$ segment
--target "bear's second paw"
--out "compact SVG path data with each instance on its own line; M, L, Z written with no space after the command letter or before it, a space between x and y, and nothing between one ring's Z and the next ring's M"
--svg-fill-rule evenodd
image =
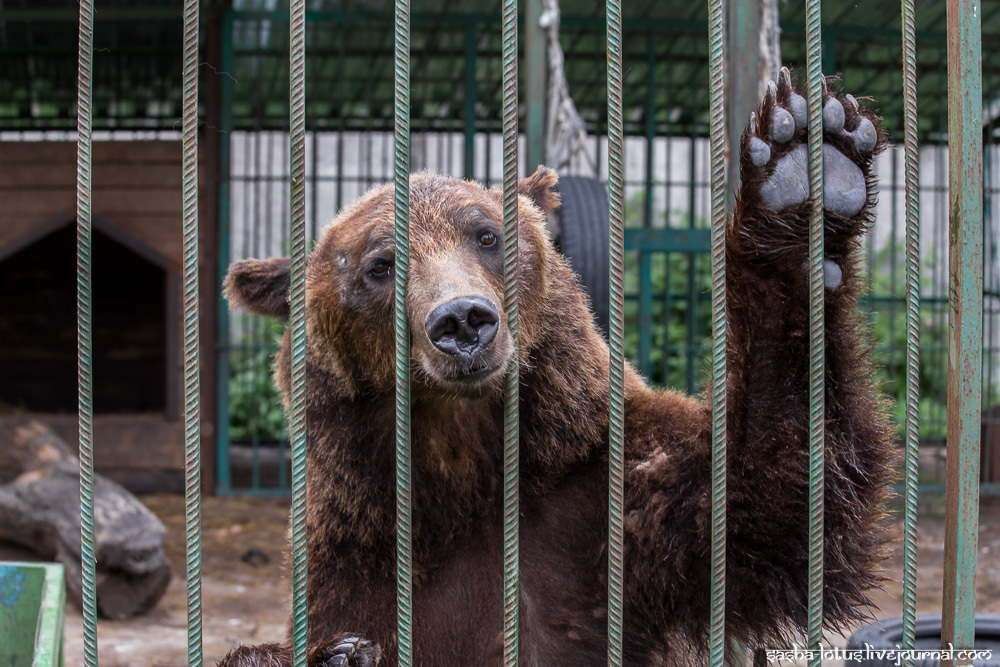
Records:
M777 82L770 82L759 113L752 114L744 139L744 150L748 158L743 164L744 187L758 188L759 201L768 209L780 213L808 201L810 192L806 131L808 120L806 99L793 89L789 71L783 67ZM843 101L826 89L824 83L822 116L823 128L823 164L824 206L828 211L844 218L853 218L864 210L868 202L867 177L871 166L871 158L880 141L876 117L860 106L853 96L846 95ZM762 173L763 179L749 177L756 171ZM749 199L744 192L743 201Z
M316 650L311 663L312 667L376 667L381 660L381 650L371 642L356 636L343 636L337 638Z

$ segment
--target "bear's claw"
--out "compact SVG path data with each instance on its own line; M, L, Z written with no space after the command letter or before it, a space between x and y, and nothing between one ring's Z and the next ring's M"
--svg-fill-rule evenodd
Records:
M747 129L750 164L755 168L765 170L766 177L759 190L760 199L765 207L779 213L802 204L809 199L809 185L806 130L808 126L807 104L805 98L794 91L788 69L783 67L776 83L769 82L761 107L761 118L753 113ZM866 178L871 156L879 141L879 134L875 123L853 96L846 95L843 101L829 91L824 80L823 90L824 104L822 112L824 135L824 205L828 211L845 218L853 218L863 211L868 201Z
M356 636L339 637L317 651L312 664L316 667L376 667L382 655L379 649L369 641Z

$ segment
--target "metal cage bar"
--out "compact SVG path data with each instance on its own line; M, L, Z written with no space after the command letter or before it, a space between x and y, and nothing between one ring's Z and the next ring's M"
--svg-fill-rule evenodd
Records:
M201 513L201 499L200 404L201 398L199 368L200 364L199 292L198 145L198 104L199 0L185 0L184 12L183 63L183 116L182 139L184 350L185 521L188 664L192 667L201 667L203 663L202 643Z
M978 0L949 0L947 8L948 34L948 95L950 207L949 260L949 317L946 518L945 537L942 645L952 644L957 648L972 648L974 639L979 493L982 371L983 235L983 176L981 4Z
M711 667L722 667L725 661L726 635L725 631L726 571L727 381L726 339L728 326L726 308L726 228L725 137L726 127L724 89L724 58L723 53L724 31L724 9L722 0L709 0L710 62L710 102L711 126L710 131L712 282L712 364L711 419L712 423L711 540L711 567L709 655Z
M901 0L902 25L904 118L906 250L906 366L904 532L903 557L903 627L902 648L912 650L915 643L916 583L919 451L919 388L920 350L919 337L920 317L919 194L917 130L915 11L913 0ZM906 667L912 666L912 659L906 658Z
M394 134L395 278L396 455L397 606L398 663L402 667L413 665L412 632L412 531L410 385L410 335L406 312L406 292L409 263L409 184L410 162L410 0L395 0L395 45Z
M808 109L808 166L811 202L809 225L809 336L810 344L809 377L809 468L807 646L814 651L809 660L810 667L818 667L822 661L820 654L823 620L824 489L825 441L825 360L823 163L822 152L823 132L822 109L825 86L823 78L821 56L821 0L806 0L807 91Z
M306 508L307 500L307 460L306 453L307 433L306 410L306 326L305 299L306 242L305 197L306 193L305 170L305 0L290 0L290 71L290 205L291 209L290 232L291 266L290 294L291 382L290 435L292 458L292 502L291 515L292 571L292 634L293 664L297 667L305 667L307 660L308 629Z
M622 664L623 628L624 539L623 528L624 480L624 207L622 33L621 0L608 0L606 10L607 33L608 147L608 172L610 227L609 272L610 302L609 340L610 344L609 467L608 627L608 663L610 667L618 667Z
M84 648L84 663L86 667L96 667L98 663L96 616L96 561L94 509L93 406L92 345L92 269L91 256L92 208L91 204L92 182L92 125L93 121L92 88L94 37L94 0L81 0L79 18L78 93L77 218L77 306L80 499L81 519L81 560Z
M518 664L519 533L518 526L519 502L519 368L520 358L519 335L518 270L518 204L517 177L518 155L518 0L504 0L502 15L503 89L503 203L504 305L513 348L515 355L505 378L504 389L504 442L503 446L504 506L503 514L504 630L504 666L512 667Z

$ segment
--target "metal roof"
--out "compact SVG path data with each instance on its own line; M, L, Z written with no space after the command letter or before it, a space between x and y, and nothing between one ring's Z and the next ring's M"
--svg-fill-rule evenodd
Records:
M480 132L500 129L500 3L495 0L425 0L412 3L412 100L414 129L462 130L470 112ZM180 124L181 0L102 0L96 15L94 75L95 128L178 128ZM707 132L708 94L706 2L624 1L626 132L701 136ZM390 129L392 125L392 0L309 0L307 42L307 119L312 128ZM0 128L71 128L75 127L76 3L72 0L6 0L0 10ZM232 39L222 41L231 66L231 115L233 129L286 128L288 95L287 16L274 0L235 0L226 14ZM842 73L846 88L876 98L891 134L901 133L901 56L898 6L890 3L827 0L824 4L824 70ZM564 0L561 35L570 90L591 130L601 131L606 106L605 75L604 6L603 0ZM924 140L941 140L947 127L945 0L917 0L919 125ZM984 98L992 102L1000 91L1000 3L983 4ZM804 17L801 3L781 3L782 53L785 64L804 67ZM475 71L475 87L466 87L466 73ZM206 10L220 9L225 1L205 2Z

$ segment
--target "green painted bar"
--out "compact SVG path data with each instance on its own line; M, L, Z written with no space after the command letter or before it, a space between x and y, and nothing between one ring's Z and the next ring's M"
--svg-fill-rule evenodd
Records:
M290 7L290 144L290 233L291 267L290 290L291 387L289 424L292 465L291 547L292 553L292 630L293 666L303 667L307 664L308 642L308 573L306 523L307 489L306 354L306 289L305 158L305 0L291 0Z
M502 7L503 142L504 305L514 351L519 349L518 252L518 208L517 175L518 151L518 0L505 0ZM519 355L515 357L505 378L504 391L504 502L503 523L504 621L504 667L513 667L518 664L519 642L518 624L519 610Z
M946 516L942 645L952 644L957 648L972 648L974 639L979 493L980 439L981 433L983 253L982 87L981 4L976 0L950 0L948 6L949 175L950 179L949 292L948 417L946 476Z
M203 663L202 648L201 509L201 459L200 368L199 289L198 272L199 268L198 173L198 85L199 63L199 0L184 0L183 77L182 177L183 181L183 256L184 346L185 493L185 520L188 664L192 667L201 667Z
M687 267L686 331L685 364L686 390L690 395L695 393L694 381L696 364L695 356L701 353L700 347L697 343L695 332L697 328L697 309L699 297L699 288L697 282L697 256L689 253ZM688 168L689 187L688 192L688 229L692 231L695 227L695 216L697 196L697 151L695 138L691 138Z
M394 301L396 388L396 465L397 607L398 663L401 667L409 667L413 664L412 631L412 529L410 379L410 335L406 312L406 296L409 262L410 83L410 0L395 0L394 68L394 196L395 218Z
M220 79L220 115L221 127L218 137L220 179L218 186L218 266L216 279L218 292L217 315L216 406L216 493L224 496L232 491L229 449L230 402L229 397L230 346L229 310L222 289L230 261L231 153L231 144L233 96L233 79L223 75ZM222 26L221 72L233 72L234 59L233 44L233 11L226 10Z
M623 203L624 197L622 35L621 0L609 0L606 7L608 79L608 179L610 224L609 273L610 298L609 339L610 347L609 496L608 597L608 667L618 667L622 664L623 626L623 580L624 558L623 535L624 475L624 230Z
M645 154L646 164L644 184L644 228L653 227L654 204L653 183L654 144L656 136L655 109L656 93L658 89L656 78L657 63L656 54L655 32L650 31L647 40L647 75L646 79L647 91L645 113ZM639 335L638 361L640 371L646 378L650 378L652 373L651 353L652 345L652 276L651 255L646 252L641 252L639 257L640 263L638 323Z
M654 206L654 171L653 167L655 155L656 123L655 113L656 107L656 95L659 89L657 78L656 33L650 29L647 39L647 63L645 119L645 157L646 163L644 185L644 214L643 225L648 228L653 226Z
M712 667L722 667L725 663L726 634L725 629L726 590L727 416L727 386L726 341L728 324L726 310L726 225L727 203L725 173L726 118L725 109L723 0L709 0L710 120L711 219L712 267L712 394L711 417L712 421L711 542L711 564L709 658Z
M537 166L545 163L545 119L548 93L547 84L548 64L545 29L539 24L544 9L542 0L524 0L524 16L525 42L524 46L525 66L526 142L526 162L529 173L534 171Z
M643 248L639 254L639 269L638 322L639 337L638 352L639 371L648 379L651 375L652 369L651 359L652 339L652 307L653 303L652 268L652 255Z
M475 179L475 158L476 111L477 93L477 76L476 67L478 40L478 29L472 25L465 27L465 88L464 111L464 179Z
M755 108L759 97L758 90L760 76L761 2L757 0L728 0L724 9L728 19L724 36L726 40L729 66L725 83L727 94L724 105L728 118L728 138L730 145L738 148L748 113ZM727 204L731 207L735 200L735 190L739 181L739 159L730 159L728 168ZM710 17L709 32L712 30Z
M823 261L824 247L822 130L823 76L821 66L821 0L806 0L806 17L808 129L808 165L812 206L809 223L809 335L810 343L809 404L809 506L808 527L809 533L807 623L807 647L817 652L809 660L810 667L819 666L822 662L819 652L822 638L823 614L824 480L825 452L825 399L824 392L825 368L824 271Z
M96 567L94 505L93 410L92 343L91 187L92 183L92 93L94 14L94 0L81 0L79 18L77 200L77 280L79 432L82 601L85 667L96 667L98 663L97 638Z
M919 448L919 366L920 362L919 333L920 316L919 195L917 127L915 15L914 0L902 0L902 19L904 122L906 234L906 272L907 294L906 329L907 351L906 374L904 530L903 557L903 626L902 649L914 649L915 642L916 590ZM907 659L904 667L911 667L913 660Z

